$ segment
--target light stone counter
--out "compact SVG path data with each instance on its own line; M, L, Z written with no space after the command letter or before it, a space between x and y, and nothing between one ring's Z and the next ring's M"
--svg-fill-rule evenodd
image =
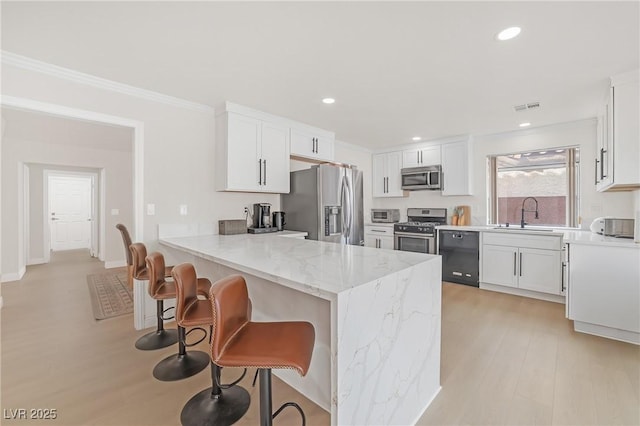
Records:
M199 275L215 280L233 273L241 273L247 281L256 320L306 320L315 325L316 339L310 370L304 379L292 371L274 370L283 380L331 413L331 423L335 425L376 424L414 424L440 390L441 256L387 250L265 235L227 235L163 238L159 241L168 251L169 262L186 261L193 262Z

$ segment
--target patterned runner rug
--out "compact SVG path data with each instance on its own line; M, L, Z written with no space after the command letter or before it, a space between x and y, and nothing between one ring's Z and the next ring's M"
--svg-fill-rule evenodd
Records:
M128 314L133 312L133 299L131 291L127 288L127 271L122 269L115 272L88 275L87 279L94 316L98 320Z

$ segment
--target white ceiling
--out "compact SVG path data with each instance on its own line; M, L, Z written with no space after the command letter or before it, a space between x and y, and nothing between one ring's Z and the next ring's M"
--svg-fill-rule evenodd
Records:
M133 151L133 132L131 128L108 125L24 111L6 108L1 108L3 124L4 137L20 140L43 143L54 143L69 147L64 149L72 149L72 147L81 147L93 149L128 151Z
M597 116L597 106L605 94L609 76L639 67L639 2L455 2L225 2L100 2L39 3L2 1L2 49L8 51L116 81L213 106L227 100L334 131L340 140L375 148L411 143L412 135L430 139L468 133L483 134L515 130L520 122L530 121L533 127ZM514 24L523 28L520 37L506 42L495 41L495 33ZM513 105L540 100L541 109L515 113ZM319 100L329 95L337 100L334 105L324 105Z

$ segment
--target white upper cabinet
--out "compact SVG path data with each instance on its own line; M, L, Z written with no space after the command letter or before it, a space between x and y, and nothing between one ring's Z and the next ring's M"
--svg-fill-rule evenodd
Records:
M402 162L402 167L407 168L424 166L441 165L441 149L440 145L439 145L416 149L412 149L403 151Z
M289 126L278 123L267 121L230 111L228 111L218 116L216 126L216 178L217 190L226 191L257 192L289 193Z
M639 125L640 107L640 93L639 70L612 77L610 91L599 118L598 127L598 143L596 157L594 162L596 187L598 191L617 190L634 190L640 188L640 167L638 163L640 156L640 129Z
M473 195L472 140L469 138L465 140L457 142L446 143L442 145L442 159L443 185L442 196L465 195Z
M290 135L291 151L291 155L322 161L334 161L334 151L335 137L333 133L307 127L292 127Z
M402 197L406 195L401 186L402 151L377 154L372 155L372 193L373 197Z

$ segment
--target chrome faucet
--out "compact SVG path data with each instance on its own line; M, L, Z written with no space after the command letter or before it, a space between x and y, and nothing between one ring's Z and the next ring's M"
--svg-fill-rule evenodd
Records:
M521 213L521 221L520 225L522 229L525 227L524 214L526 212L534 212L535 214L535 219L539 218L538 206L538 202L536 198L532 197L528 197L523 200L522 204ZM530 199L534 200L535 204L535 210L525 210L525 202Z

